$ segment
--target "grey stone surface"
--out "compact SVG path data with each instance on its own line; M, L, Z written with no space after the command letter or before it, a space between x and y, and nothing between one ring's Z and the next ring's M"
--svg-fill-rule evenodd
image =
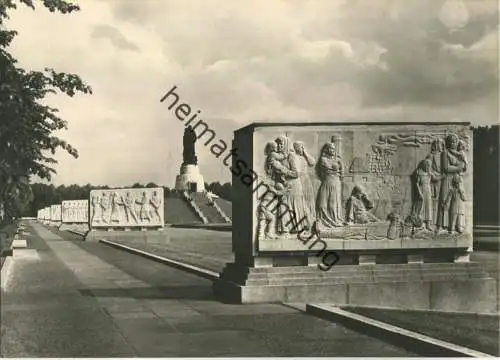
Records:
M333 323L308 316L296 310L279 305L270 304L249 306L220 304L213 297L210 282L151 261L93 242L82 242L76 235L32 225L36 233L29 238L40 259L15 263L13 275L2 295L2 355L14 357L29 356L74 357L78 356L117 357L153 356L157 357L176 356L354 356L410 356L415 355L396 347L354 332Z

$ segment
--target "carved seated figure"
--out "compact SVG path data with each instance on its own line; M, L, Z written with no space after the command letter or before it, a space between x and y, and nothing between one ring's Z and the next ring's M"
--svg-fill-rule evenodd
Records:
M347 201L346 207L347 223L350 224L364 224L372 222L377 222L380 220L368 211L373 208L373 204L368 198L361 187L356 185L352 190L351 195Z

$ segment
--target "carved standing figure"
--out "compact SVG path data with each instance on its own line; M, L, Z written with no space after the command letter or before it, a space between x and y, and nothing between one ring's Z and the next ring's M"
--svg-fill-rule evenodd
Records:
M148 199L147 194L145 191L143 191L141 200L136 200L136 203L140 205L139 216L140 221L145 221L149 222L151 221L150 212L150 208Z
M465 227L464 220L465 215L464 212L463 202L466 200L463 188L462 176L459 174L455 174L452 179L451 184L451 188L448 194L446 201L446 205L448 209L448 232L451 233L454 231L461 233L463 232Z
M120 222L121 216L119 207L121 204L119 196L117 192L113 192L111 195L111 207L110 222L115 223L116 223Z
M193 128L189 124L185 129L183 137L183 164L186 165L190 164L191 165L197 165L197 158L195 148L195 143L197 140L197 136Z
M106 214L109 208L110 202L109 198L107 195L107 193L103 193L103 194L100 200L101 214L101 221L105 223L108 223L108 219L106 219Z
M439 174L441 171L441 154L444 149L443 139L439 138L434 140L431 144L431 152L426 158L430 163L431 173L435 174ZM432 198L438 198L439 190L439 181L433 181L431 185L432 193Z
M334 143L326 143L322 148L320 157L316 167L318 175L321 181L317 196L316 205L316 215L319 222L326 227L338 227L343 226L344 220L342 206L342 187L343 165L341 160L336 151Z
M449 195L453 188L452 183L455 174L459 174L465 170L467 165L460 159L460 155L457 149L459 138L454 134L449 134L445 140L445 149L441 154L441 182L439 196L439 202L436 225L436 232L438 232L440 228L446 228L450 229L451 219L445 219L449 213L449 209L450 203L447 202Z
M266 156L265 169L266 174L274 181L278 183L284 184L286 182L285 175L289 170L283 165L284 160L286 160L286 154L278 151L278 143L275 141L266 144L265 151L264 151Z
M151 197L150 204L152 209L151 213L153 214L157 217L158 221L161 221L160 211L161 201L156 190L153 193L152 199ZM151 218L153 217L152 215Z
M307 153L303 142L298 141L293 144L294 151L290 153L289 158L290 170L292 171L292 175L288 181L289 187L289 191L287 194L287 203L295 216L295 221L293 231L300 231L300 229L312 229L315 219L314 192L308 172L308 168L315 165L314 159Z
M427 230L432 230L434 216L433 207L433 196L432 184L440 179L440 175L432 172L432 164L430 158L426 158L420 162L418 167L412 175L412 205L410 215L407 222L412 224L413 226L418 227L424 225Z
M100 208L100 199L98 195L96 194L95 193L92 197L91 201L92 209L92 214L91 223L94 223L94 221L99 221L102 216L99 212Z
M135 213L134 206L135 203L133 198L132 197L130 192L127 192L125 199L124 200L122 196L122 202L124 206L126 218L127 223L130 223L132 218L137 224L138 220L137 217Z

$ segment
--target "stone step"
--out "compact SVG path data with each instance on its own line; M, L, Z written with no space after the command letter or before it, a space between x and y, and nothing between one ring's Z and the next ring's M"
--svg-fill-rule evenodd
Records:
M329 271L324 271L324 272L335 273L369 271L382 271L398 271L437 269L481 268L481 264L474 262L465 262L461 263L436 263L404 264L387 264L365 265L340 265L332 267ZM253 273L253 274L262 273L270 274L273 273L289 273L293 272L302 273L312 273L323 272L314 266L299 266L277 267L242 268L231 263L226 265L226 270L231 271Z
M326 278L304 279L295 279L287 278L289 279L248 280L243 284L247 286L284 285L314 285L323 284L327 285L332 284L359 284L376 283L399 282L403 283L437 281L464 281L472 279L476 279L487 278L487 276L480 276L470 277L466 275L454 274L434 274L431 276L424 277L412 276L403 276L383 277L367 280L363 278Z

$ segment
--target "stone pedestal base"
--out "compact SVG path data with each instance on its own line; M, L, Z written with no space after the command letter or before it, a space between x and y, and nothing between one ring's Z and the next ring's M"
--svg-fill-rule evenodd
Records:
M89 227L87 223L63 223L59 226L58 230L63 231L72 230L74 231L85 232L89 231Z
M328 303L342 305L377 306L410 309L494 313L498 313L498 282L487 275L479 263L466 262L462 263L427 263L359 265L338 265L327 271L322 271L313 266L269 267L244 267L229 263L221 274L221 279L213 284L214 294L222 301L230 303L271 303L275 302L320 303Z
M200 173L199 169L197 165L182 165L180 170L180 174L176 178L175 189L181 191L201 192L205 190L205 185L203 177Z

